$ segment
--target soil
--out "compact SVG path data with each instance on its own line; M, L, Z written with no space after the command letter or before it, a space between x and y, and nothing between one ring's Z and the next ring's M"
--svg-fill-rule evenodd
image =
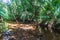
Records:
M13 22L15 23L9 22L8 25L9 31L12 33L14 33L8 36L9 40L56 40L60 40L60 36L58 35L57 37L53 38L52 34L48 31L47 31L44 33L39 33L38 29L37 31L35 24L34 26L34 23L29 23L31 24L25 23L19 23ZM4 40L4 36L3 35L3 39L0 39L1 40ZM55 38L56 38L57 39L55 39Z

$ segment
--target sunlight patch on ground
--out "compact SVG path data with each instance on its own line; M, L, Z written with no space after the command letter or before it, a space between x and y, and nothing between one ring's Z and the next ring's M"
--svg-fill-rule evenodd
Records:
M34 29L31 25L30 27L19 27L25 30L35 30L35 27Z
M30 24L14 24L8 23L9 28L15 29L20 28L24 30L35 30L35 26Z

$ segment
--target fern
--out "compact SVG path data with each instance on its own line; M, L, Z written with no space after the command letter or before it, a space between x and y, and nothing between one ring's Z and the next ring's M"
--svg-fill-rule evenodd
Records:
M8 19L9 17L8 13L7 6L2 3L0 3L0 16L4 18L4 19Z
M58 0L14 0L11 2L12 3L7 6L2 3L0 3L0 7L1 11L0 9L0 15L4 18L8 18L8 15L10 19L8 20L14 20L18 19L16 20L20 19L18 20L23 20L23 21L31 19L34 20L34 19L37 20L41 20L46 19L47 20L48 19L49 20L57 18L60 18L59 16L60 14L59 15L60 11L59 13L60 7L60 1ZM2 4L3 4L3 5L2 6ZM2 16L3 15L5 16Z

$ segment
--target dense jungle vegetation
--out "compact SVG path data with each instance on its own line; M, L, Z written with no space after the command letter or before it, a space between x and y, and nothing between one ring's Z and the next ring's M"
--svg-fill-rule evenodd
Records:
M41 34L44 35L50 33L52 34L51 38L53 35L53 38L49 40L56 40L60 40L60 39L59 39L60 37L58 38L56 39L55 38L55 36L60 34L60 0L0 0L0 35L1 37L3 33L4 34L8 29L9 31L9 25L8 27L9 23L8 25L9 22L14 23L14 21L17 25L18 24L22 22L22 24L27 24L27 25L31 24L32 25L33 24L34 25L36 30L34 31L38 30L38 32L36 32L40 34L33 34L35 32L31 33L29 33L35 36L39 36L36 38L40 38L39 39L35 39L37 40L41 40L40 39L41 35ZM31 38L29 39L25 39L27 40L36 40ZM24 40L24 39L15 39L18 40ZM44 40L44 38L41 39L42 40ZM48 33L46 31L47 29ZM17 33L19 33L18 31ZM12 38L11 40L13 40ZM46 39L48 40L50 39ZM21 32L21 31L20 30L20 32ZM22 30L22 32L23 32L23 31Z

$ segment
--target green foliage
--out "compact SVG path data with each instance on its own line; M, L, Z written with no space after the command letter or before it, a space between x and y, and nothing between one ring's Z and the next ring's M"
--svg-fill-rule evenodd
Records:
M6 22L2 22L1 24L0 22L0 33L2 33L6 31L7 29L8 31L8 24Z
M57 19L58 21L60 18L60 0L12 0L12 2L8 5L2 2L0 2L0 16L5 20L23 20L21 21L25 22L25 20L36 20L34 21L39 22L43 20L49 21L53 21ZM7 26L5 25L9 25L5 23L3 26L0 26L0 30L2 30L0 32L6 30L7 30Z
M0 16L4 18L4 19L8 19L9 15L8 14L7 6L2 3L0 3Z
M1 6L4 6L2 8L0 7L1 10L0 10L2 13L0 13L1 17L3 13L4 16L3 18L7 18L10 20L17 20L15 19L19 20L17 19L25 21L26 20L32 20L30 19L34 20L35 19L37 21L43 20L43 19L47 20L56 19L58 18L59 20L60 16L60 0L12 0L11 4L7 5L5 5L2 3L3 4L0 3ZM9 15L9 18L8 17Z

